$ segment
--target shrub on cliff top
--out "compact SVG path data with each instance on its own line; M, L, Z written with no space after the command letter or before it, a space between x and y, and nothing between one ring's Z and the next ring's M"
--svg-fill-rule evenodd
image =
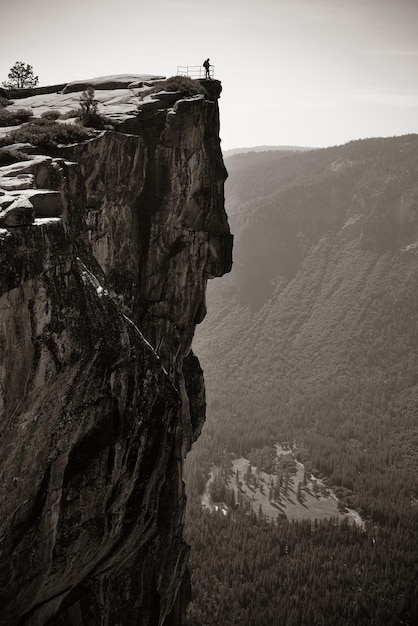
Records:
M17 162L27 160L31 158L25 153L15 149L11 148L0 148L0 167L3 166L10 165Z
M95 91L92 86L88 86L82 93L80 97L80 119L87 118L91 115L96 115L98 112L98 100L94 99Z
M80 107L78 111L78 117L80 124L89 128L93 128L101 130L110 127L110 120L105 116L98 112L98 106L99 102L95 98L95 91L92 86L88 86L82 93L80 100Z
M41 114L41 118L51 120L55 120L61 117L61 115L60 111L52 109L50 109L45 111Z
M181 95L190 96L199 94L208 95L206 89L197 81L185 76L176 75L160 81L156 82L154 86L141 95L145 96L163 91L172 92L180 92Z
M83 118L79 118L79 124L87 128L91 128L99 130L112 129L113 127L110 120L105 116L99 113L91 113Z
M19 109L15 111L10 111L0 107L0 127L11 126L16 126L28 121L32 115L32 111L24 109Z
M61 121L62 120L77 118L79 117L80 111L79 109L72 109L62 114L60 117Z
M59 144L68 144L83 141L89 138L91 134L88 130L77 125L61 123L45 119L41 119L25 124L9 133L0 139L0 146L4 146L16 143L29 143L33 145L47 148L50 147L55 147Z

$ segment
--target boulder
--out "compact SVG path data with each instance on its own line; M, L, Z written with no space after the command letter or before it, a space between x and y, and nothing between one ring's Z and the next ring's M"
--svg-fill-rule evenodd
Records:
M35 216L35 210L33 205L29 199L25 197L18 197L8 206L0 210L0 227L6 228L13 227L29 226L34 222Z

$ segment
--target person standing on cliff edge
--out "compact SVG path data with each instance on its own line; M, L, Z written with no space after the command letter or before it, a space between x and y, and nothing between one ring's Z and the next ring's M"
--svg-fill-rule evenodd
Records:
M210 79L210 62L209 58L208 58L204 61L203 66L205 69L205 79Z

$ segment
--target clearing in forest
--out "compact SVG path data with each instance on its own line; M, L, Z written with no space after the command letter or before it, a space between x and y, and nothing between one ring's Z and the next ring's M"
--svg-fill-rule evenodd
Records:
M337 518L341 521L347 518L353 523L362 524L362 520L355 511L347 510L343 511L339 508L337 499L333 493L322 481L306 471L303 464L297 461L292 451L276 445L277 455L268 471L264 471L259 467L265 467L268 463L265 458L258 462L254 463L254 459L258 451L254 453L251 459L240 457L232 460L232 467L229 471L225 487L234 491L235 501L240 507L248 510L252 509L258 516L261 512L270 521L275 520L279 515L291 519L308 519L312 521ZM217 468L213 468L202 499L202 503L206 508L215 509L225 509L225 504L220 505L213 501L210 496L212 483L216 480Z

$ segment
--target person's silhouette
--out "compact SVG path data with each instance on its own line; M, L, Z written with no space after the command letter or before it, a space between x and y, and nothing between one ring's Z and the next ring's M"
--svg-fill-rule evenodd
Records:
M203 66L205 69L205 79L210 79L210 63L209 58L208 58L204 61Z

